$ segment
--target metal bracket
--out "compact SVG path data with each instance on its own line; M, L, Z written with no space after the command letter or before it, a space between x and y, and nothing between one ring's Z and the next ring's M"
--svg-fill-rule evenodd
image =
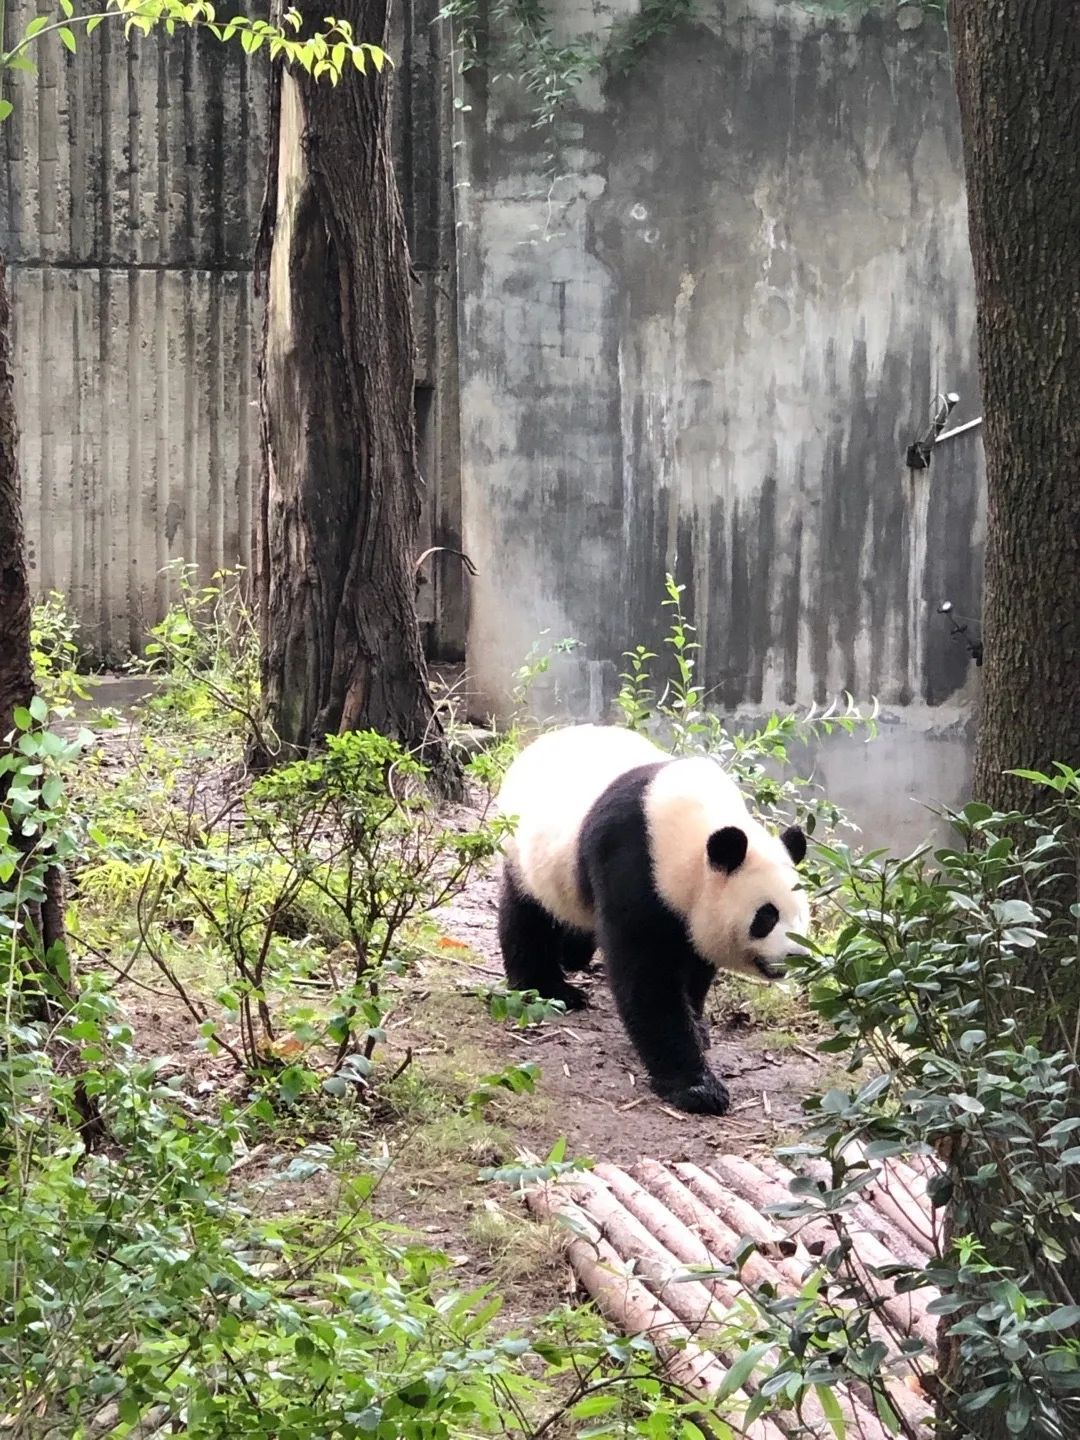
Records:
M906 449L906 467L911 470L924 470L929 468L935 446L979 426L982 422L982 416L947 431L944 427L951 413L959 403L961 397L955 391L936 395L931 410L931 421L926 431Z

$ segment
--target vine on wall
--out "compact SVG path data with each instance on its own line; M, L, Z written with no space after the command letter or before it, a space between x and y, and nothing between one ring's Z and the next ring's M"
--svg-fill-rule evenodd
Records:
M545 0L448 0L439 16L452 22L462 50L461 73L486 66L494 79L511 74L532 97L533 127L544 132L549 168L554 168L558 158L557 126L560 112L583 80L604 69L610 75L627 75L640 62L651 43L666 36L696 15L696 0L643 0L635 14L616 20L596 43L583 36L562 44L556 39ZM902 30L921 25L924 16L943 16L946 0L799 0L803 10L823 16L848 17L893 12Z
M544 0L496 0L485 6L482 0L448 0L439 15L453 22L462 53L460 71L464 74L484 66L490 70L492 80L511 73L532 97L533 127L544 132L549 165L557 161L557 123L562 109L584 79L604 68L613 74L627 74L638 62L652 40L668 34L695 12L695 0L644 0L638 13L616 21L597 44L584 36L561 44L556 38Z

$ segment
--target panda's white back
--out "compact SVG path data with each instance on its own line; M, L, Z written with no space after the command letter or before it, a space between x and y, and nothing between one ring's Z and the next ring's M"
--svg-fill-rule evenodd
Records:
M581 725L549 732L531 743L508 768L496 805L502 815L518 817L515 832L502 847L528 892L558 920L586 931L592 926L592 915L581 904L576 873L577 839L583 823L593 805L618 777L643 765L661 762L670 758L651 741L639 734L617 727Z

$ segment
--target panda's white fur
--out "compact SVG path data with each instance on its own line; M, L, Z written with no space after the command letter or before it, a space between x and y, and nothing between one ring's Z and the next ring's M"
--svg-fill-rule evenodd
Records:
M592 912L583 906L577 884L577 841L583 822L595 802L619 776L634 768L665 759L664 753L642 735L620 728L582 725L549 732L529 744L507 769L496 804L503 816L517 818L514 832L503 844L503 854L510 860L523 887L560 922L581 930L592 929Z
M509 767L498 800L499 811L518 820L503 848L521 887L562 924L591 933L595 918L580 893L577 870L577 838L593 805L620 776L641 766L663 763L644 791L643 802L655 888L662 899L684 922L694 949L710 965L760 978L771 969L779 974L785 956L794 950L789 934L806 935L809 927L809 905L786 845L750 814L738 785L715 761L704 757L673 759L644 736L619 728L583 724L551 732L531 743ZM709 836L727 827L736 827L747 836L746 858L731 873L710 864L707 853ZM771 903L780 913L769 935L755 940L749 930L760 907Z

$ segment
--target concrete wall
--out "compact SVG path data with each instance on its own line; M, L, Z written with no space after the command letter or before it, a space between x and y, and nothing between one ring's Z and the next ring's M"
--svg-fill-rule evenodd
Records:
M973 302L956 117L942 31L930 20L906 32L893 19L821 20L793 0L700 0L698 18L650 45L643 65L627 77L589 79L560 130L560 166L551 176L526 97L509 81L457 75L432 0L408 0L398 11L397 157L418 277L417 406L429 491L423 542L465 548L480 573L465 584L456 556L434 560L420 602L435 654L460 656L468 609L468 658L477 712L506 710L510 676L542 630L584 641L581 658L559 661L535 700L546 712L594 718L609 705L623 648L661 640L663 572L678 573L703 646L703 677L727 711L742 717L828 699L843 689L884 704L883 738L872 746L825 744L814 763L872 833L900 843L925 829L925 813L903 797L950 801L964 793L975 669L934 609L948 597L959 615L978 616L982 534L982 461L977 431L941 448L930 472L908 473L903 458L938 388L961 391L960 421L977 414ZM68 592L99 655L122 657L167 603L161 566L180 556L209 568L248 560L257 444L254 373L259 323L250 280L251 241L262 188L264 70L235 51L189 39L125 43L104 26L76 58L46 45L30 102L2 127L0 241L12 267L28 532L37 587ZM548 0L561 36L603 33L634 1ZM8 15L9 42L31 11Z
M261 197L264 114L261 66L247 66L239 49L193 38L127 41L107 24L72 58L55 42L38 47L39 75L17 77L16 111L0 132L3 184L0 242L9 263L15 315L15 348L27 533L35 587L65 591L82 620L86 642L103 658L125 656L168 601L164 565L179 557L207 571L250 561L252 479L257 465L256 323L250 280L251 236ZM21 4L8 11L8 44L35 8Z
M746 714L825 701L846 689L863 702L877 695L890 718L881 741L861 752L826 746L820 765L871 830L924 831L925 813L903 799L954 800L965 787L973 667L934 609L948 597L960 614L978 614L983 490L978 433L943 446L931 470L910 475L903 462L937 389L957 389L965 399L957 420L977 416L973 300L957 121L943 35L934 22L903 32L894 20L826 21L782 0L702 0L698 19L651 45L645 63L625 79L590 82L562 135L562 165L552 181L523 96L507 83L465 80L458 167L462 456L466 545L481 574L473 584L468 654L480 709L505 710L508 676L541 630L585 641L584 659L560 662L544 705L553 712L595 718L612 698L620 652L638 641L658 648L664 570L678 574L703 647L702 676L726 710ZM613 8L556 0L563 34L602 31Z

